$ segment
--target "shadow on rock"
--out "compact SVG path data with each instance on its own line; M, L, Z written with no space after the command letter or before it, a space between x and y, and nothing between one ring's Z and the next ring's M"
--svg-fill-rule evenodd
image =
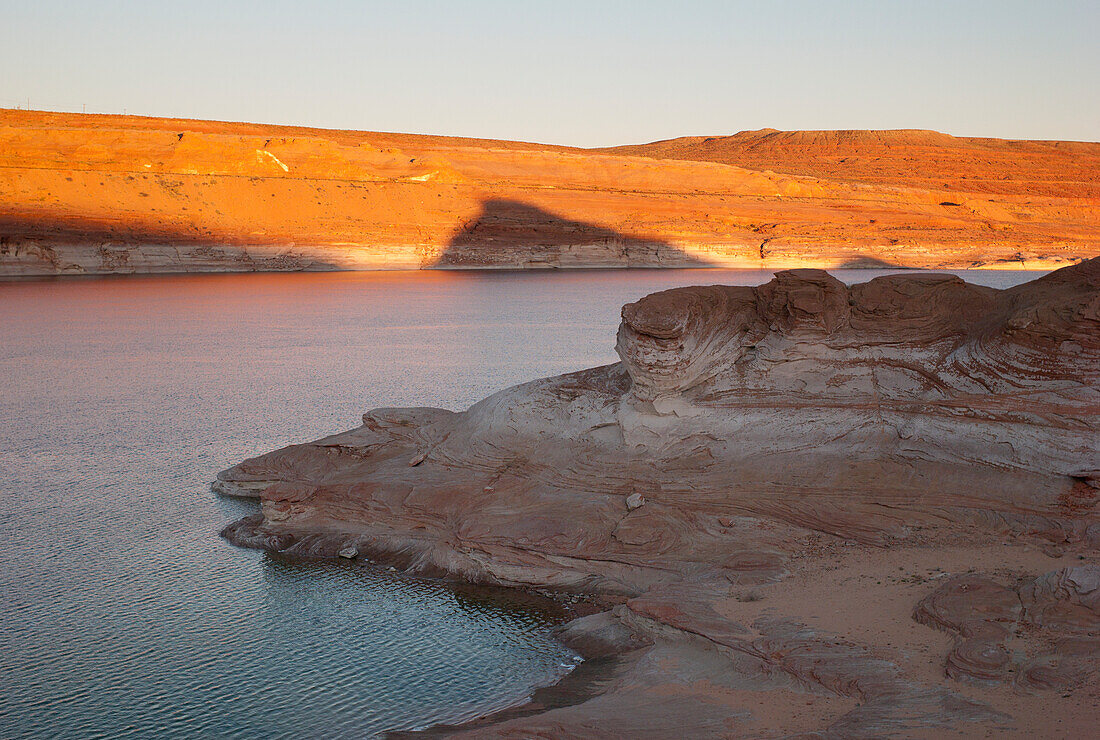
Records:
M511 268L596 267L706 267L711 265L660 239L649 236L633 236L594 224L568 219L533 205L506 199L485 200L479 214L462 225L450 240L441 256L431 267L441 268Z

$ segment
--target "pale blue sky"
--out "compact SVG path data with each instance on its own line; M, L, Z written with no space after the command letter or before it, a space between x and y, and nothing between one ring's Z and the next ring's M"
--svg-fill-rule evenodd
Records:
M931 128L958 135L1100 140L1100 0L901 1L621 2L595 0L430 2L252 1L0 0L0 106L54 109L239 120L345 128L491 137L588 146L633 143L693 134L724 134L754 128Z

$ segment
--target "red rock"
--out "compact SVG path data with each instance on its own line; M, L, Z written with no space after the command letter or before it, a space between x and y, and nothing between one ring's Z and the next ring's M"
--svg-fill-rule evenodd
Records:
M1053 268L1100 254L1100 144L959 139L932 132L770 132L599 151L514 142L173 119L0 110L0 275L446 267L723 266L753 268L864 266ZM817 298L794 295L792 307L800 311Z

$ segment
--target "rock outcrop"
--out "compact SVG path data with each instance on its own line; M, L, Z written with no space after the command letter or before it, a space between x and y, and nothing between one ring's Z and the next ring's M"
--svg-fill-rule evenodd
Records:
M818 137L814 131L767 136L723 159L706 141L670 150L657 144L613 152L514 142L185 120L0 110L0 276L202 271L660 266L718 266L753 268L868 266L949 267L995 266L1051 269L1098 255L1100 143L962 141L940 134L918 140L904 132L840 132L853 135Z
M759 610L803 569L848 547L867 554L909 552L926 559L945 547L996 547L998 563L1029 583L1009 586L976 574L954 576L920 604L918 620L961 635L947 662L946 676L1002 682L1012 668L1018 690L1079 686L1095 664L1100 505L1100 258L1005 291L979 287L950 276L885 277L849 287L819 270L792 270L759 287L692 287L660 292L624 307L616 347L622 362L508 388L459 413L437 409L375 409L354 430L250 459L218 475L217 491L260 498L263 513L226 527L230 542L307 556L371 558L420 574L586 595L611 610L570 627L565 636L595 655L599 634L615 634L620 660L595 697L546 711L478 725L476 734L600 734L712 736L812 732L814 737L880 737L978 722L1008 730L1023 721L1011 709L958 693L947 678L910 677L902 666L909 659L813 626L823 605L787 600L803 614ZM1052 629L1051 648L1024 660L1007 649L1012 629ZM1056 559L1079 558L1077 567L1041 577L1019 553L1037 548ZM828 608L859 610L860 590L850 584ZM825 713L807 715L800 708L821 697Z
M1051 572L1018 588L1010 588L978 575L968 574L951 579L917 605L913 618L925 624L957 633L958 638L945 662L948 676L979 681L1012 681L1021 689L1064 689L1100 678L1100 566L1078 566Z

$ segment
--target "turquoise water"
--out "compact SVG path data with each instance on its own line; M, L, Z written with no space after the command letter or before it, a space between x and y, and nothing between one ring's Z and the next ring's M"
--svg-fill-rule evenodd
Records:
M711 270L640 271L360 273L111 278L0 283L0 737L366 737L379 732L461 720L517 701L567 672L575 656L548 637L554 619L520 596L471 594L355 564L298 562L229 546L216 535L222 525L251 512L251 504L214 497L207 488L217 471L248 456L352 427L374 406L431 405L459 409L511 383L614 361L614 331L622 303L676 284L762 283L770 273ZM970 272L967 278L1002 288L1034 276L1020 272ZM881 271L839 271L841 278L865 280Z

